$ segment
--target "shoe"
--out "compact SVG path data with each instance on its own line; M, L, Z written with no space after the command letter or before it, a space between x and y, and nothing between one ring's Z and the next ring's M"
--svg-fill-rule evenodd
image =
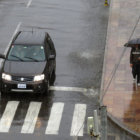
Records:
M138 86L140 86L140 83L137 83Z

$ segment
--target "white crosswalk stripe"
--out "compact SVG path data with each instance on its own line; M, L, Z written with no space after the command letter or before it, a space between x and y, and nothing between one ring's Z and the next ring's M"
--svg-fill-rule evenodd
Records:
M39 102L31 102L27 112L26 117L24 121L23 127L22 128L21 133L33 133L34 131L35 126L38 116L41 106L41 103Z
M9 132L10 127L12 122L15 115L15 113L17 109L19 102L17 101L9 101L6 107L2 117L0 121L0 132Z
M84 124L86 113L86 105L84 104L76 104L75 106L73 118L72 123L71 131L70 135L73 136L83 136L83 132Z
M51 113L50 116L48 123L48 126L47 126L45 134L54 134L54 135L58 134L60 124L63 111L64 105L64 103L54 103L52 107Z

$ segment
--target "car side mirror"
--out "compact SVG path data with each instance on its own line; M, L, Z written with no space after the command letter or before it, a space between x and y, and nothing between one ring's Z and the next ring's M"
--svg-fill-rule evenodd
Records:
M6 58L5 55L1 54L0 53L0 58L5 59Z
M51 60L55 59L55 55L50 55L49 58L49 60Z

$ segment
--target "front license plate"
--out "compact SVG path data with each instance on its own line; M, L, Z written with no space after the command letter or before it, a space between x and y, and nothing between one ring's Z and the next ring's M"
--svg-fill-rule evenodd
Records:
M19 84L18 83L17 88L20 88L25 89L26 88L26 84Z

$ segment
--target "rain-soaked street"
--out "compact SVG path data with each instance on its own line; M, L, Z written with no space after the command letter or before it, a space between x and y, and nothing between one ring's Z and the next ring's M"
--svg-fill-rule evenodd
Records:
M106 37L108 18L108 8L104 7L104 2L101 0L11 0L0 0L0 53L6 53L7 48L13 37L18 30L26 31L39 30L47 31L50 35L55 45L57 55L56 60L56 78L53 85L50 88L49 94L45 96L37 96L28 93L24 94L20 93L0 97L0 140L23 140L27 139L42 140L48 139L49 140L71 140L77 137L82 140L87 138L86 121L87 117L93 115L93 110L98 107L98 99L101 81L101 77L103 64L104 50Z

